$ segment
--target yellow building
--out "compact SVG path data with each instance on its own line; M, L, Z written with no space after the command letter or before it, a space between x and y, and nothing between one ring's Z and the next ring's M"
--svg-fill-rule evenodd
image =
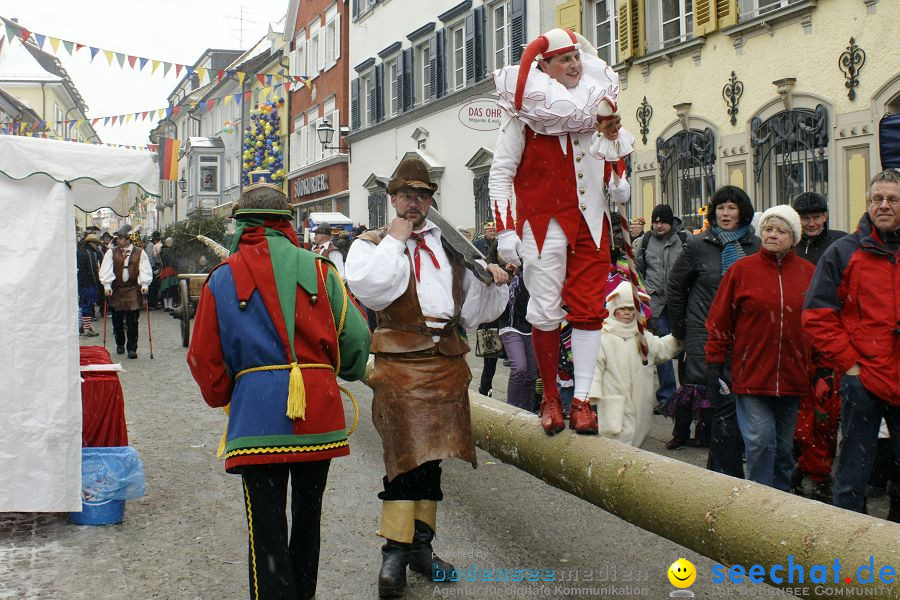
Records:
M47 137L82 142L101 142L87 115L88 108L78 90L59 60L51 54L43 51L32 40L24 44L18 37L11 40L5 39L0 46L0 88L36 113L45 126L40 129Z
M829 198L831 227L852 230L864 210L868 178L881 170L878 143L878 122L887 113L900 113L900 54L896 48L896 33L900 28L900 1L887 0L553 0L545 5L542 22L575 28L597 46L601 56L614 66L621 79L619 110L624 124L638 138L632 160L633 215L648 217L655 203L667 203L692 226L699 226L697 211L717 187L730 183L746 189L758 211L789 200L801 191L817 191Z

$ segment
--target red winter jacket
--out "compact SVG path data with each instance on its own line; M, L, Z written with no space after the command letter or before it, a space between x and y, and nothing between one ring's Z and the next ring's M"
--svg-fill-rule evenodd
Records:
M810 377L809 351L802 333L801 316L804 298L815 269L811 263L789 252L780 261L775 254L761 248L759 252L736 262L726 273L715 297L706 321L709 337L705 347L707 363L724 364L730 348L732 359L732 389L736 394L771 396L802 396L808 392Z
M900 250L891 251L881 240L866 213L859 223L857 231L834 242L820 259L803 312L803 325L808 341L823 356L825 364L841 374L857 363L861 366L860 380L868 391L892 405L900 405L900 268L898 264Z

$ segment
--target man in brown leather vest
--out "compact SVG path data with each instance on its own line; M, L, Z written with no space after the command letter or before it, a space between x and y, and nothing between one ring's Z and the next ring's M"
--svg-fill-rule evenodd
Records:
M468 386L472 376L464 357L469 348L461 332L499 317L508 301L507 274L496 265L487 265L497 285L486 285L477 280L452 253L444 252L440 229L426 219L437 186L431 183L426 164L417 158L401 161L387 188L397 216L386 229L363 233L351 246L346 265L346 278L352 292L364 304L377 312L378 324L371 342L376 364L367 382L373 390L373 422L383 441L385 471L380 534L386 540L382 550L383 562L379 576L379 597L396 597L404 592L407 567L429 577L454 568L434 555L431 545L435 529L437 502L442 500L440 460L455 457L476 465L468 401Z
M112 317L117 354L124 354L127 347L128 357L132 359L137 358L138 331L138 320L144 304L143 296L147 294L149 285L152 281L152 270L147 253L129 237L131 226L126 224L115 233L116 246L105 253L100 269L100 280L104 288L109 306L112 310Z

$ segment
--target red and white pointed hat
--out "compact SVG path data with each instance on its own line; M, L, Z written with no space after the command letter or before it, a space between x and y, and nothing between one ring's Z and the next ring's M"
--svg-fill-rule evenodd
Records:
M525 87L532 61L537 60L543 60L581 48L581 44L573 31L567 29L555 28L539 36L527 45L521 58L518 75L514 104L516 110L521 110Z

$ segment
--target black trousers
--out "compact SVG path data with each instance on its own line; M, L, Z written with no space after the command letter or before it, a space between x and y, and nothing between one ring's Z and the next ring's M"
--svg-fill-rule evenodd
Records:
M250 597L269 600L309 600L315 596L320 547L320 526L322 499L326 484L330 460L272 465L241 467L249 534L249 573ZM287 499L287 485L289 475L291 483L291 529L289 540L285 511Z
M124 311L117 310L112 313L113 328L115 340L117 346L125 346L127 351L137 351L138 343L138 323L140 315L140 310Z
M743 457L744 445L742 436L736 419L736 399L734 393L722 394L715 391L711 395L711 415L708 460L707 469L738 478L744 478Z
M441 474L440 460L425 462L410 471L400 474L389 482L387 476L383 478L384 491L378 494L379 499L387 501L402 500L409 500L416 501L421 500L442 501L443 495L440 484Z

